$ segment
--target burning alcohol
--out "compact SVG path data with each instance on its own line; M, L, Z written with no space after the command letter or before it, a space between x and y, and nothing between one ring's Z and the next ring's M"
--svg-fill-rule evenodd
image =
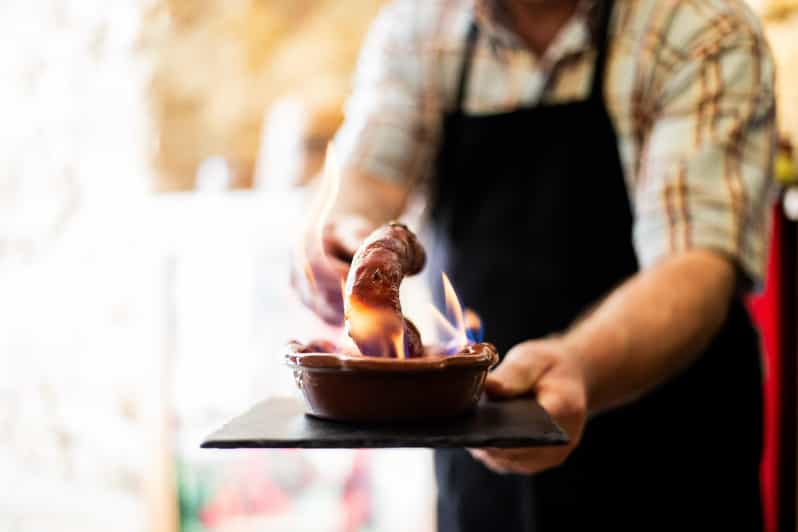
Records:
M448 277L443 273L442 280L445 297L445 315L431 304L432 315L440 332L440 343L424 348L416 326L402 314L399 292L399 286L404 276L418 274L425 264L426 256L424 249L414 234L401 223L393 222L376 229L361 244L354 256L345 283L343 277L347 266L338 256L328 256L324 238L327 224L338 194L341 176L337 168L334 149L329 145L322 180L301 240L296 250L295 262L305 279L303 297L326 322L334 322L328 318L344 309L346 341L338 341L342 350L372 357L395 358L415 358L427 355L452 355L481 340L481 321L475 312L463 308Z

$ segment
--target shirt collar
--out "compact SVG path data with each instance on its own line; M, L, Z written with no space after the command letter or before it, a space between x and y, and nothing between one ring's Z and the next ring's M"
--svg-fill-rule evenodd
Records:
M592 48L593 44L593 19L597 10L594 8L599 0L580 0L575 13L557 35L545 54L546 58L554 62L567 56L584 52ZM500 0L474 0L474 20L484 34L489 40L495 49L505 48L514 49L520 49L526 47L520 37L512 30L509 20L509 15L503 8Z

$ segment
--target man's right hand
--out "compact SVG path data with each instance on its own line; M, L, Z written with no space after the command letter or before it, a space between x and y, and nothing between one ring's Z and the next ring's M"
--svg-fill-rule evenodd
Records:
M326 322L332 325L342 325L344 320L344 311L342 286L345 281L353 255L363 240L375 227L373 223L360 216L349 215L336 218L325 226L322 232L321 245L310 237L306 241L307 264L300 264L299 259L295 256L291 274L291 284L298 294L302 302Z

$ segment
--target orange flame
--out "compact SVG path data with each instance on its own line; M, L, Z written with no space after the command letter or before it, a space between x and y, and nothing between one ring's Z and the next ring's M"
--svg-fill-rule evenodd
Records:
M394 352L399 359L405 359L407 355L405 345L405 340L404 325L399 328L398 332L393 335L392 340Z
M307 282L308 298L317 304L321 299L313 296L319 290L310 256L320 257L325 261L329 260L324 247L324 230L340 190L341 180L334 144L329 142L327 149L324 167L315 196L308 210L310 214L303 227L302 236L297 242L295 249L295 263L301 267ZM348 351L359 352L357 345L367 346L370 355L406 358L404 321L391 310L370 307L358 301L350 301L347 313L346 327L339 344ZM443 346L446 352L455 352L473 342L468 332L481 330L481 320L474 311L462 307L447 275L443 272L442 279L447 317L430 304L433 317L442 330L446 339ZM345 294L346 278L341 278L341 295Z
M320 256L327 260L323 242L323 231L334 206L340 189L341 175L338 166L333 143L330 141L327 148L324 167L316 194L308 210L310 215L306 221L294 251L296 264L301 266L312 296L318 290L313 267L307 255ZM311 298L316 302L316 298Z
M360 346L367 346L362 350L362 354L373 356L405 358L406 354L404 334L404 321L391 309L370 306L354 298L350 298L350 302L347 312L346 329L350 337Z

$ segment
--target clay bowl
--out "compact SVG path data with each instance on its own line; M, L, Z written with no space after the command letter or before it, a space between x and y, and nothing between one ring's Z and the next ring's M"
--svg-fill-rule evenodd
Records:
M287 364L292 368L296 382L304 397L306 413L319 418L349 422L378 422L417 421L450 418L464 415L473 410L483 391L487 373L499 360L494 345L482 343L469 346L454 355L429 354L423 357L411 359L380 358L334 353L306 353L290 348L286 356Z

